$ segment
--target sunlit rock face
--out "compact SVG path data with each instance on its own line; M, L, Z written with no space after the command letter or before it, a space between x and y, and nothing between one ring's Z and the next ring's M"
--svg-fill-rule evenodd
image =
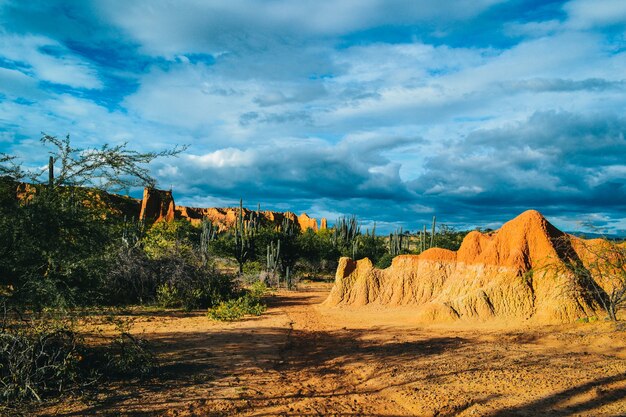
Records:
M462 320L501 320L509 322L529 321L547 323L566 322L597 313L599 305L591 289L575 279L565 264L574 261L588 262L581 248L582 240L561 232L536 211L530 210L503 225L498 231L486 234L474 231L467 235L457 252L432 247L419 255L401 255L396 257L389 268L383 270L375 268L369 259L353 260L342 257L337 268L335 284L325 304L329 306L355 306L376 305L393 307L398 306L410 306L415 308L417 318L426 322L440 322Z

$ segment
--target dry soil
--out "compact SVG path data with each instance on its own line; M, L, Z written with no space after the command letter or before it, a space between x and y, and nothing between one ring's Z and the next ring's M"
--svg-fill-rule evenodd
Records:
M102 385L96 398L81 397L67 400L39 411L40 415L81 416L85 415L174 416L362 416L626 416L626 331L610 323L582 323L560 326L510 326L505 323L457 323L445 326L426 326L412 322L412 309L375 307L343 308L320 306L330 290L330 285L318 284L305 286L298 291L278 293L269 300L270 307L264 315L232 323L221 323L208 320L204 313L136 313L133 331L151 340L158 353L161 366L160 375L149 380L120 384Z

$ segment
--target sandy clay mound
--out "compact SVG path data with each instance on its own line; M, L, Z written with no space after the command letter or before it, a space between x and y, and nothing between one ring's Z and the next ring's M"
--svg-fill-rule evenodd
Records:
M599 242L585 241L562 232L552 225L537 211L529 210L503 225L498 231L488 234L474 231L468 234L457 252L436 248L430 249L419 255L402 255L395 258L389 268L382 270L375 268L367 258L356 261L346 258L341 258L336 274L335 284L324 305L331 306L350 305L415 306L417 318L426 322L437 322L459 320L485 320L498 319L513 322L528 320L545 323L565 322L601 313L600 306L588 280L576 279L566 266L569 262L589 263L585 247Z

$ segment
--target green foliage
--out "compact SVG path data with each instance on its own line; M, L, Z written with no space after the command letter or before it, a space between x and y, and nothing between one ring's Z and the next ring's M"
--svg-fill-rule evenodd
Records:
M104 277L106 269L103 256L107 245L115 239L115 232L110 219L106 219L101 210L95 207L87 207L80 202L87 198L86 190L76 189L49 190L43 186L34 189L23 204L8 204L0 207L0 238L5 244L0 246L0 278L2 284L13 288L13 299L38 310L46 306L62 306L98 301L96 290Z
M265 268L264 264L259 261L248 261L244 266L243 271L244 275L251 276L256 276L258 279L258 274L262 272Z
M269 292L269 289L263 281L257 281L252 284L248 290L244 290L242 294L236 298L221 302L215 307L208 309L207 315L210 319L220 321L232 321L240 319L247 315L259 316L266 310L266 306L262 300Z
M155 259L167 256L174 252L185 255L190 256L194 249L194 243L199 240L200 231L192 226L189 221L183 219L169 222L163 221L156 223L149 228L142 240L143 248L146 253L150 258Z
M403 233L402 228L400 228L389 235L389 240L388 245L389 253L394 257L404 253L408 253L410 244L410 235Z
M257 230L257 224L255 220L246 220L244 215L243 204L243 200L240 200L238 219L237 219L234 230L234 249L233 254L239 265L239 273L243 274L243 267L246 262L254 256L255 242L255 234Z
M360 234L360 226L355 216L348 217L341 217L337 220L333 229L333 242L336 248L341 252L343 256L349 256L354 257L354 249L357 239Z
M76 148L71 145L69 133L63 140L44 133L41 142L45 145L52 145L53 149L50 153L53 165L60 165L56 176L49 175L53 186L95 186L101 189L127 189L132 186L138 186L145 185L154 187L156 182L145 165L157 158L175 156L186 149L185 146L159 152L141 153L127 148L127 144L112 146L105 144L99 148L84 149ZM32 172L28 175L36 182L42 173Z
M436 240L436 246L440 248L451 250L455 251L459 249L463 240L468 232L466 231L456 231L455 229L444 224L440 224Z
M249 294L246 294L237 298L222 302L215 307L208 310L208 317L214 320L221 321L235 321L247 315L259 316L265 311L266 307L258 298L254 297Z
M388 268L391 264L394 257L391 253L386 253L378 259L378 260L375 264L376 267L382 269Z
M182 302L181 295L176 287L168 283L165 283L157 287L156 294L156 300L158 305L164 308L175 308L180 307Z
M248 290L250 295L253 299L257 299L260 300L267 295L270 291L269 287L262 281L258 280L252 284Z
M99 149L80 149L72 147L68 136L61 140L45 134L41 143L54 147L46 181L39 181L45 171L23 172L12 156L0 155L0 172L11 175L15 178L31 178L32 185L18 185L22 192L21 199L17 199L18 184L8 177L0 181L0 285L11 293L12 302L38 310L48 306L59 307L102 303L106 297L107 273L109 269L109 248L118 245L127 237L119 219L107 211L102 203L103 194L97 189L82 188L77 186L98 184L102 188L154 183L144 165L161 156L175 156L181 149L154 153L140 153L127 149L125 145L110 147L106 145Z

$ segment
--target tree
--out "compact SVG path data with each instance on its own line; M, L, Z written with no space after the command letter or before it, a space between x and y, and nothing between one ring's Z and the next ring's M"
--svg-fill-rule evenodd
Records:
M58 173L52 177L51 186L90 186L101 190L118 189L126 189L132 186L143 186L154 187L156 182L146 165L158 158L175 156L188 148L184 146L158 152L138 152L127 148L127 143L114 146L106 144L99 148L84 149L72 147L69 134L63 139L43 133L41 143L53 145L53 150L49 152L54 165L60 164ZM39 179L42 173L33 172L29 175L35 182ZM47 171L52 174L52 165Z
M566 267L580 283L591 290L594 297L600 304L611 320L616 321L619 311L626 308L626 243L620 243L606 239L595 239L588 241L579 240L580 249L576 251L578 256L571 256L566 263Z
M177 155L184 147L156 153L141 153L127 149L125 144L112 147L105 145L98 149L80 149L72 147L69 136L62 140L44 134L40 142L45 145L53 145L47 180L40 180L44 171L25 171L13 156L5 155L0 156L0 172L6 174L2 182L2 195L0 209L0 282L13 298L36 308L78 302L98 302L96 291L104 278L107 266L105 255L107 247L121 237L121 230L103 205L93 203L101 190L117 187L125 188L136 184L153 185L155 181L145 165L159 157ZM18 201L16 197L17 180L30 177L31 183ZM59 168L55 177L54 172L55 163ZM97 188L85 188L77 186L89 186Z

